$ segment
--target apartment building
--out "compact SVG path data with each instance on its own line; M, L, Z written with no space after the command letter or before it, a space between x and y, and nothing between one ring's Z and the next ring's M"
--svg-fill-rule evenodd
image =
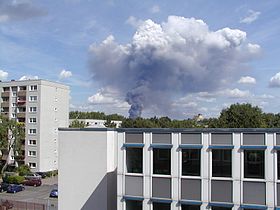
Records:
M108 210L201 210L209 209L214 210L235 210L280 209L280 129L120 129L84 128L86 129L60 129L59 133L60 157L59 168L60 172L59 181L59 209ZM71 165L76 169L74 174Z
M69 123L69 87L61 84L44 80L35 80L13 81L6 82L0 82L0 88L1 96L0 100L1 104L1 114L16 121L25 123L25 138L22 142L22 146L23 152L21 162L29 165L32 171L49 171L58 169L58 127L67 127ZM13 154L9 154L10 161L13 161Z

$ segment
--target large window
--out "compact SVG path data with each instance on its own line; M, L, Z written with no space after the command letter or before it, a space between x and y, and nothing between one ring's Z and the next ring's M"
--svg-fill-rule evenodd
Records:
M127 200L126 203L126 210L142 210L142 201L131 201Z
M126 151L126 160L127 172L130 173L142 173L143 171L143 149L141 148L127 148Z
M277 167L278 179L280 179L280 151L277 151Z
M200 168L201 150L199 149L183 149L182 152L182 175L187 176L200 176Z
M220 149L213 149L212 152L212 176L215 177L231 177L232 175L232 150Z
M154 148L153 151L153 173L155 174L159 174L170 175L171 173L171 150L169 149L164 149Z
M170 210L170 204L162 203L153 203L153 210Z
M264 151L262 150L244 150L244 178L253 178L264 179Z
M182 210L200 210L200 206L198 205L182 205Z

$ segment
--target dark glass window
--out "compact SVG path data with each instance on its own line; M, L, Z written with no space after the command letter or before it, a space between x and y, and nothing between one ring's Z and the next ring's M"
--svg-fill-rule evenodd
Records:
M232 175L232 150L214 149L212 151L212 176L215 177L231 177Z
M278 179L280 179L280 151L277 151L277 169L278 175Z
M143 149L141 148L127 148L126 151L126 158L127 172L130 173L142 173L143 171Z
M200 206L198 205L182 205L181 208L182 206L182 210L200 210Z
M127 200L126 203L126 210L142 210L142 201L131 201Z
M170 204L162 203L153 203L153 210L170 210Z
M170 175L171 173L171 150L169 149L164 149L154 148L153 151L153 173L156 174L161 174Z
M201 154L201 150L199 149L183 149L182 152L182 175L189 176L200 176L200 170Z
M247 178L257 178L264 179L264 151L262 150L244 150L244 177Z
M233 208L227 207L211 207L212 210L230 210Z

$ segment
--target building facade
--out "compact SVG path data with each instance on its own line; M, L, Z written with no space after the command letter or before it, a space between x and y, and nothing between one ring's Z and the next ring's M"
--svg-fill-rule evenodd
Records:
M101 129L87 128L85 129L60 129L59 135L60 153L60 165L59 188L60 194L59 209L75 209L134 210L199 210L210 209L214 210L263 209L279 209L280 203L280 129L120 129ZM73 160L78 172L74 178L82 181L73 185L69 165ZM84 193L78 197L74 195L73 188ZM75 204L68 201L75 196ZM73 150L79 157L73 155ZM73 148L80 144L79 148Z
M25 123L25 138L22 142L22 147L23 153L21 161L30 166L32 171L49 171L58 169L58 127L67 127L69 123L68 121L69 115L69 87L58 83L42 80L26 80L20 81L0 82L1 101L1 115L3 115L18 122ZM9 158L13 161L13 154L9 154Z
M72 122L76 121L76 120L85 124L85 127L90 127L101 128L105 128L106 126L105 127L106 120L94 119L69 119L69 124L70 126ZM118 128L121 126L122 121L112 120L110 121L113 123L115 123L117 129Z

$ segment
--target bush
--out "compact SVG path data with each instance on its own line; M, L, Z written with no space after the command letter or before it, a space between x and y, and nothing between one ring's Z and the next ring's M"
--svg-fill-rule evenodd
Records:
M10 184L22 184L25 179L23 176L7 176L9 177L5 178L5 182L9 183Z
M17 172L18 172L20 176L25 176L31 173L30 168L28 165L22 165L17 168Z

